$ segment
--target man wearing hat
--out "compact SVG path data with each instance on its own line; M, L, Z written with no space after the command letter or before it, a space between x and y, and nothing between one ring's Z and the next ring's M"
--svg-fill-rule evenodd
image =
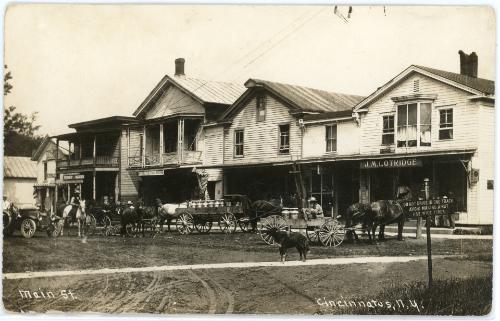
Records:
M70 204L72 207L71 211L70 211L69 215L73 217L76 217L76 214L80 205L80 191L78 187L74 189L73 195L70 200Z
M318 217L324 217L322 208L320 204L318 204L317 199L313 196L311 196L308 200L309 206L307 210L307 212L311 214L313 218Z

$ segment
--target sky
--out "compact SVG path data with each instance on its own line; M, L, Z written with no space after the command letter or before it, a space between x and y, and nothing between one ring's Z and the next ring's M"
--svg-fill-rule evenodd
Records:
M67 124L114 115L130 116L165 74L174 75L174 58L186 58L185 76L203 79L244 83L249 77L299 85L343 93L368 95L413 63L459 73L459 50L469 53L475 51L479 58L479 77L495 80L495 13L491 7L457 7L389 6L384 9L380 6L354 6L351 18L345 20L334 13L334 5L308 6L230 5L110 5L16 4L8 6L5 18L5 45L4 60L12 74L13 91L3 99L6 106L15 105L20 112L29 113L37 111L41 134L55 135L72 131ZM347 15L347 6L339 7L340 14Z

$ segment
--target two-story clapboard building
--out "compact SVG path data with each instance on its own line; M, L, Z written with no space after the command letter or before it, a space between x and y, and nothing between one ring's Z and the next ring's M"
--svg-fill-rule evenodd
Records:
M71 125L77 132L57 137L68 141L70 152L69 159L58 164L59 180L82 185L84 196L96 199L109 194L122 201L143 198L148 204L159 198L165 202L179 202L199 197L196 171L202 169L208 177L208 195L215 199L234 193L246 194L252 199L268 199L279 198L290 201L297 190L295 175L298 164L307 196L316 196L327 215L339 215L352 203L394 198L399 185L409 186L417 198L424 178L431 179L433 195L456 198L455 209L461 213L459 223L472 224L492 224L493 203L494 81L477 78L477 56L461 54L461 73L456 73L412 65L367 97L344 94L250 78L244 85L201 80L184 76L184 59L177 59L175 75L164 77L135 111L132 117L114 117Z

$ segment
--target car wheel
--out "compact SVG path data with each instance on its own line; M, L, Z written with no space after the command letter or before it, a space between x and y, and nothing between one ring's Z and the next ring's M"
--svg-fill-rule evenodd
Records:
M36 224L34 220L29 218L26 218L28 219L24 219L21 223L21 227L20 228L22 236L26 238L30 238L34 236L36 229Z

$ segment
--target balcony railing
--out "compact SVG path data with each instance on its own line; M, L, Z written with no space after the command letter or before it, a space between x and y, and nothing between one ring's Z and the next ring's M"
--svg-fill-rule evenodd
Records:
M119 167L119 158L110 156L96 156L94 163L94 158L90 157L86 157L81 159L65 159L57 161L57 168L66 168L86 166L86 167L90 166L103 167L103 166L110 167Z
M177 152L171 153L162 153L161 158L159 154L147 155L143 157L137 156L129 157L129 167L134 168L152 166L170 165L183 164L198 164L202 162L202 151L183 151L182 158L180 161Z

